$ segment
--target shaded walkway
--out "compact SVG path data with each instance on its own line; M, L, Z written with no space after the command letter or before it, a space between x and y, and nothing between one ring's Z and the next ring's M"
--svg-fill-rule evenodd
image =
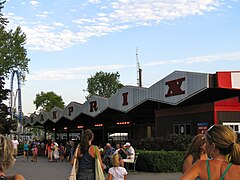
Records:
M38 157L38 162L31 162L31 157L30 157L28 162L22 162L22 156L19 156L13 168L8 170L7 173L9 175L17 173L23 174L26 179L27 180L67 180L68 175L70 174L71 166L68 162L58 162L48 163L48 161L46 157ZM179 179L179 178L181 174L179 173L153 173L138 172L134 173L130 173L127 177L128 180L175 180Z

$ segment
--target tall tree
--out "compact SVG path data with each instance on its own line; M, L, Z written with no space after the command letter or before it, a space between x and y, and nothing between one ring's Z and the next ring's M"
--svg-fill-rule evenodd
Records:
M45 111L49 112L50 111L55 107L58 107L63 109L64 107L64 103L62 97L58 95L51 91L52 92L42 92L38 94L36 94L36 97L33 103L35 104L36 108L36 110Z
M99 71L101 72L97 72L95 75L90 78L87 79L87 83L88 85L86 90L89 94L86 98L88 99L90 96L95 95L96 95L104 97L109 97L117 92L117 90L123 87L123 83L122 85L119 80L120 76L118 72L114 73L110 73Z
M26 37L25 33L22 32L20 27L17 27L16 30L7 30L6 27L8 23L7 19L3 17L2 10L4 8L3 3L4 5L5 1L0 0L0 72L2 76L6 77L15 70L18 70L20 76L24 81L25 77L25 72L28 72L28 63L30 60L27 56L27 51L24 47L24 46L26 42Z
M8 118L8 114L9 115L7 104L6 106L3 102L5 100L7 100L8 93L11 91L7 89L4 89L4 83L5 85L4 79L5 78L0 76L0 134L9 134L10 132L10 130L16 130L17 126L17 121L10 118Z

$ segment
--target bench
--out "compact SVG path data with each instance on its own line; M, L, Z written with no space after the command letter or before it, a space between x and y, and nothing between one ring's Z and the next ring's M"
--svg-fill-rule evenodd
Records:
M135 169L136 165L137 159L139 155L139 153L135 153L135 157L133 162L124 162L125 166L127 171L130 171L135 172L137 170ZM132 163L133 169L129 170L131 169L129 168L131 165Z

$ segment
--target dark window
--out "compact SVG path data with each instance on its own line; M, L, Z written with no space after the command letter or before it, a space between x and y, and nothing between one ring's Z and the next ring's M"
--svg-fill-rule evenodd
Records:
M173 128L173 132L176 134L186 135L190 135L191 133L191 126L187 124L181 124L177 125L174 125Z
M190 135L190 125L186 125L186 135Z
M239 126L237 125L235 125L235 131L239 131Z
M179 127L180 126L176 125L174 127L174 132L175 134L179 134Z

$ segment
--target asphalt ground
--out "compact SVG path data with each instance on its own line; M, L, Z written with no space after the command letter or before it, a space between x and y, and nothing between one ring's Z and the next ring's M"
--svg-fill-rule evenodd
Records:
M31 162L31 157L29 157L29 161L22 161L22 156L18 156L15 164L12 168L7 170L6 174L8 175L12 175L18 173L22 174L25 178L27 180L67 180L71 170L71 166L69 162L63 161L65 162L54 162L52 163L48 162L48 161L47 157L38 157L38 161L36 162ZM182 173L157 173L137 172L130 172L127 176L127 180L176 180L180 178L181 174ZM107 178L107 174L105 174L106 176L105 177Z

